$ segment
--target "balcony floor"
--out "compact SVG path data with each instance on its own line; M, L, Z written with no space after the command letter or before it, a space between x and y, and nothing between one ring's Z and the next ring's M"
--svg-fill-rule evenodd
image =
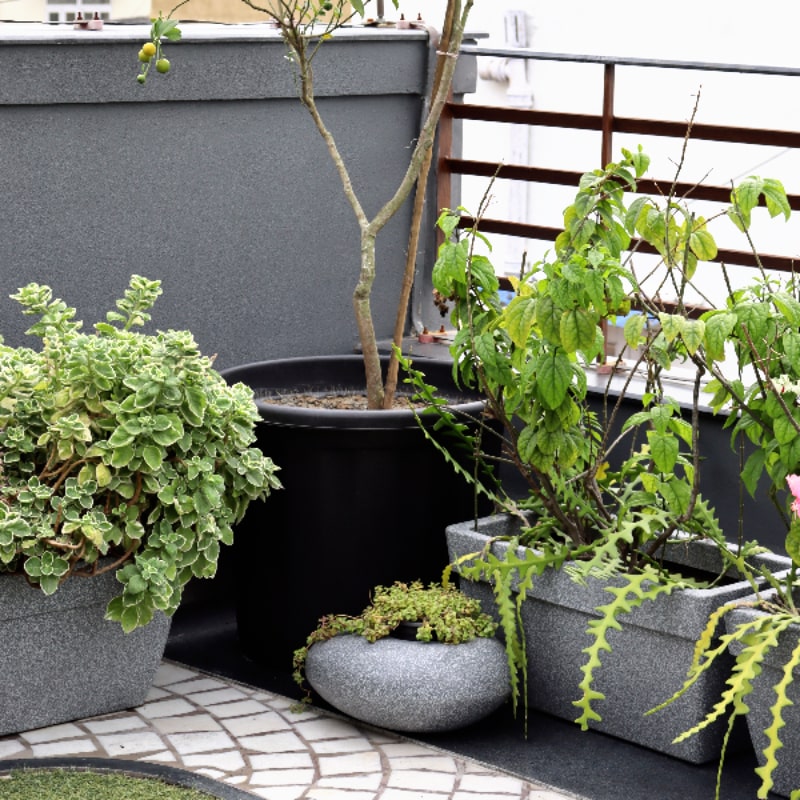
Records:
M272 672L246 659L239 650L232 612L205 612L196 616L178 611L165 658L147 704L137 709L0 738L0 763L32 758L119 758L189 770L269 800L564 800L571 797L592 800L701 800L714 797L716 765L692 766L597 733L581 733L575 725L531 712L527 741L521 724L507 708L465 730L444 734L409 737L353 723L321 706L298 714L290 710L299 695L288 672ZM752 753L732 755L724 773L722 796L729 800L750 800L757 792Z

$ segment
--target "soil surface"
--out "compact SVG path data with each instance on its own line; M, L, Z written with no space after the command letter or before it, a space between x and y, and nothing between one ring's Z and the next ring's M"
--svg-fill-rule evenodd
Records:
M367 410L367 398L365 394L341 392L324 392L322 393L294 393L261 395L259 398L272 404L312 408L348 410ZM426 404L422 402L412 402L410 394L397 394L394 400L393 410L407 409L412 406L416 408L424 408Z

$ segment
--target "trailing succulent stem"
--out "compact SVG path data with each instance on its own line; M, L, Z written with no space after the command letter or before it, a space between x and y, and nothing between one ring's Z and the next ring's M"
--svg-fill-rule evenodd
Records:
M731 633L725 633L716 638L716 630L722 618L733 610L747 605L758 607L760 602L736 602L722 607L712 614L696 646L694 658L682 687L672 697L647 713L654 713L681 698L714 663L731 649L737 654L720 699L706 716L694 726L675 738L676 743L687 739L720 719L727 718L727 730L731 730L736 717L746 715L750 710L747 700L753 689L754 682L760 678L767 654L778 645L781 636L788 635L789 629L797 626L798 616L773 606L769 612L760 614L736 627ZM800 664L800 636L783 668L781 679L773 686L774 700L769 712L771 721L765 732L766 742L763 752L764 763L755 770L762 780L757 792L757 798L766 798L773 785L772 775L779 762L778 751L783 747L779 734L785 725L782 714L784 708L792 704L787 692L793 680L793 672ZM718 780L716 797L720 798L720 785ZM720 762L720 770L725 757L724 748Z
M629 613L647 600L652 601L663 595L667 595L677 588L685 588L693 583L676 580L665 581L663 573L650 566L645 566L639 573L628 573L621 579L625 582L620 586L608 586L605 590L613 595L613 600L607 604L598 606L596 610L602 617L590 621L586 630L592 642L582 651L587 654L587 660L581 669L584 676L579 685L581 697L573 703L581 713L576 720L583 730L587 730L591 721L600 721L601 717L594 707L594 702L604 700L605 696L594 688L595 673L602 667L602 652L609 652L613 649L608 638L609 631L623 629L619 619L624 614Z

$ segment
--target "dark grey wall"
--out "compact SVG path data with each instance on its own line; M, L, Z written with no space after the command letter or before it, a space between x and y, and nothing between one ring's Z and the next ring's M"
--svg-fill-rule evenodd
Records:
M145 30L122 26L98 33L69 31L56 40L27 40L22 27L0 49L0 187L4 200L0 223L0 331L10 345L23 343L26 324L8 295L30 280L49 284L90 324L101 317L123 290L132 271L163 280L164 295L153 313L156 327L191 328L206 353L216 353L219 368L275 357L352 351L355 339L350 297L357 276L359 244L356 224L321 138L298 100L282 43L272 31L224 39L186 26L183 41L166 47L174 68L166 78L153 74L143 88L136 83L137 51ZM361 31L326 42L315 63L320 108L342 149L367 212L371 214L390 196L403 174L420 116L430 54L426 35L418 32ZM408 203L379 238L379 274L373 296L379 336L390 335L410 216ZM475 65L465 71L468 84Z

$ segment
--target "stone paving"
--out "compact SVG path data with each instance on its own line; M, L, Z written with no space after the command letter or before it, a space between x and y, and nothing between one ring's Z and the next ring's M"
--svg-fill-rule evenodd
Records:
M144 761L185 769L234 786L266 800L565 800L573 795L531 783L466 759L412 742L396 735L361 726L314 708L298 713L292 710L293 700L164 660L145 704L135 709L31 731L0 738L0 760L55 757L109 757Z

